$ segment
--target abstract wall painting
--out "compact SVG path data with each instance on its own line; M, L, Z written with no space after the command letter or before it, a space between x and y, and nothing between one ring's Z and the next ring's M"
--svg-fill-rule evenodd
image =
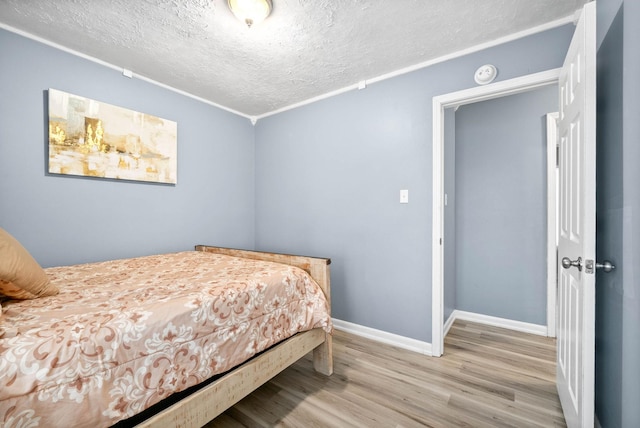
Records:
M49 129L49 156L48 173L172 184L177 183L177 123L172 121L60 91L55 89L48 90Z

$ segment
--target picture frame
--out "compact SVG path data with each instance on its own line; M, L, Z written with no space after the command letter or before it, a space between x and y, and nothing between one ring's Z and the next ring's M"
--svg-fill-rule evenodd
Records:
M48 173L56 174L171 184L177 184L177 123L169 120L50 88L48 92L48 142L49 146L48 161Z

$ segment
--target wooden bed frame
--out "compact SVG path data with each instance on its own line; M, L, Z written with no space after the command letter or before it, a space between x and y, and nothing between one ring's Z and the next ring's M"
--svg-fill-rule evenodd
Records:
M223 376L141 423L136 427L201 427L213 419L312 350L315 371L328 376L333 373L332 336L319 328L296 334L234 369ZM253 259L276 262L298 267L309 273L322 289L330 306L330 259L225 248L201 245L196 245L195 250Z

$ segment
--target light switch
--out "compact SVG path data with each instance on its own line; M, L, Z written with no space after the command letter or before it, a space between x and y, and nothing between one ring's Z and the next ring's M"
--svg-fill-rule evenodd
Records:
M400 190L400 203L407 203L409 202L408 197L408 189L402 189L404 190Z

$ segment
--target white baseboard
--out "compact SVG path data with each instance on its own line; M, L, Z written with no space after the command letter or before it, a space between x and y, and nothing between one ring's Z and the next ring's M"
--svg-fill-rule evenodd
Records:
M516 331L544 336L547 336L547 326L506 319L497 317L458 310L455 309L447 321L447 325L451 319L451 325L457 319L510 329ZM445 336L448 331L445 325Z
M336 329L400 348L420 353L420 354L432 356L432 347L431 343L418 340L345 321L333 318L333 324ZM457 319L500 327L522 332L545 336L547 335L547 327L543 325L539 325L479 314L458 310L454 310L444 325L444 335L445 337L454 322Z
M334 318L332 319L334 327L339 330L343 331L373 340L400 348L420 353L421 354L431 356L432 345L430 343L410 338L352 323Z
M456 310L454 310L446 321L443 327L443 337L446 337L456 318Z

